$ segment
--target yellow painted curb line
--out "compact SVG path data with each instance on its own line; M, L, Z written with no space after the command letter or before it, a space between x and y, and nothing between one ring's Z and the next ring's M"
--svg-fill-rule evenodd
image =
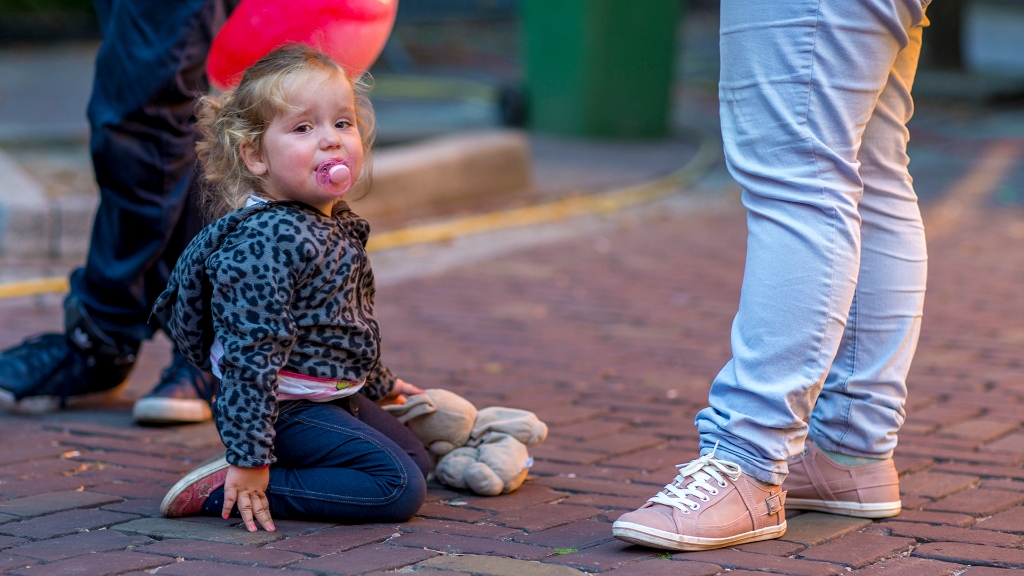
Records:
M720 144L713 139L704 138L696 155L683 167L658 180L610 192L577 197L539 205L466 217L438 223L412 227L373 235L366 249L371 252L419 244L449 241L456 238L486 232L556 221L576 216L614 212L628 207L646 203L665 197L694 183L710 169L720 156ZM70 290L67 277L51 277L41 279L4 283L0 284L0 299L54 293L62 293Z
M0 284L0 299L35 295L49 293L61 293L66 292L70 289L68 277L52 277L23 281L19 281Z
M707 137L702 142L696 155L683 167L658 180L606 193L577 197L539 205L466 217L438 223L411 227L375 235L371 237L367 247L367 251L378 251L417 244L446 241L459 237L496 230L556 221L579 215L605 213L657 200L690 185L704 175L718 159L721 145Z

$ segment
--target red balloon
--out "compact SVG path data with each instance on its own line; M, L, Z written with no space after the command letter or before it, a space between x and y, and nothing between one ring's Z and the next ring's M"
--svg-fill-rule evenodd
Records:
M391 31L397 10L398 0L242 0L213 41L207 63L207 72L212 82L222 90L237 85L245 69L274 49L288 43L303 43L322 51L338 62L353 79L362 75L378 57Z

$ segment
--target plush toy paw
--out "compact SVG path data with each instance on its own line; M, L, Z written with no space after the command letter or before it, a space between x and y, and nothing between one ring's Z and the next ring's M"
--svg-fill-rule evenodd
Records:
M435 473L440 482L455 488L469 489L478 494L492 496L511 492L517 489L525 480L532 462L525 445L507 434L492 433L487 441L476 447L461 447L447 454L438 462Z

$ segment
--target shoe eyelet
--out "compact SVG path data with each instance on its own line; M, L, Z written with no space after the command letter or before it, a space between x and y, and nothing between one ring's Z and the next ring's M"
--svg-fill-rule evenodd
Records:
M724 488L728 486L728 484L727 483L723 481L724 482L718 482L718 486Z
M691 506L691 510L695 511L700 509L700 504L693 504L695 505Z
M700 498L702 502L707 502L711 499L710 498L706 496L701 498Z
M709 490L709 494L713 495L712 496L720 494L718 493L720 492L716 489L711 489L713 490Z

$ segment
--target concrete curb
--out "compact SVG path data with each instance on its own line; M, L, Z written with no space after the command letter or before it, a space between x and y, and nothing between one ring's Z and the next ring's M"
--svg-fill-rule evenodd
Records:
M399 214L403 211L513 193L529 188L531 182L532 164L528 140L522 132L508 130L464 133L440 137L419 143L388 148L374 153L372 189L368 195L362 186L351 192L353 210L368 218ZM99 199L91 196L48 198L43 186L29 175L12 159L0 150L0 256L23 258L79 258L84 256L88 247L93 220Z

